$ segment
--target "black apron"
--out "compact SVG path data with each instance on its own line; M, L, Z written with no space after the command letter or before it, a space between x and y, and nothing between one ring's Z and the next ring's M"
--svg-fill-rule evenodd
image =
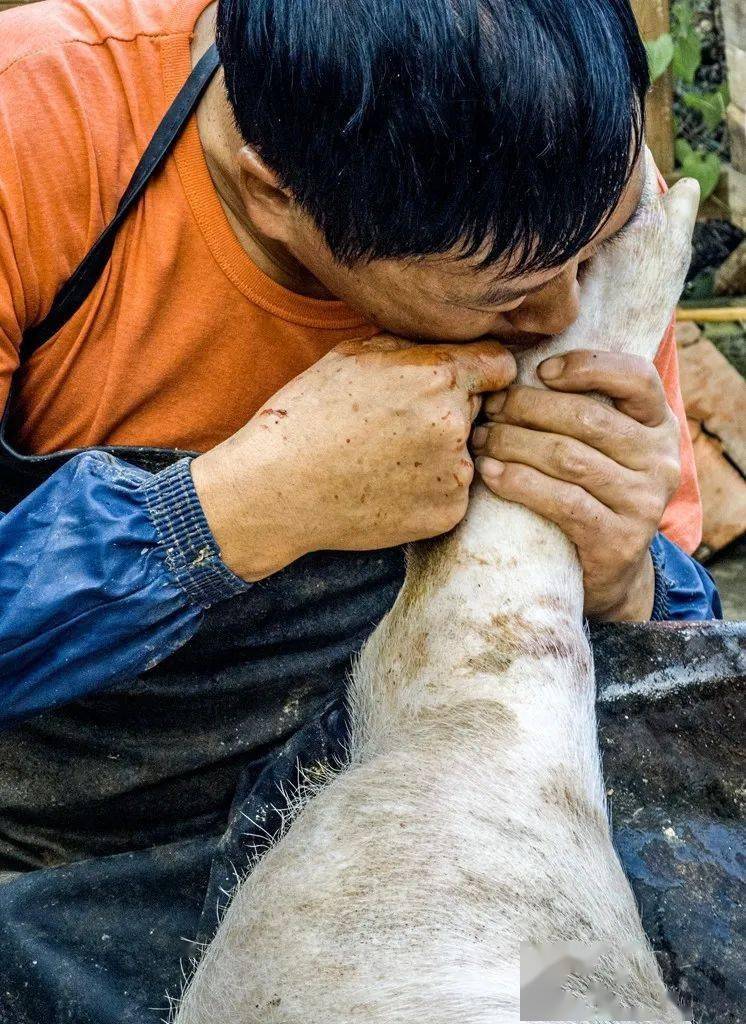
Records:
M180 650L138 678L36 716L0 733L0 872L21 872L0 888L0 1022L108 1021L151 1020L149 1007L164 1006L164 992L178 990L180 960L192 954L189 939L209 937L217 922L218 907L251 855L252 833L261 841L278 830L284 790L297 781L299 770L340 757L345 734L344 689L352 658L395 599L405 574L402 549L363 553L316 553L206 611L197 635ZM169 153L220 63L214 45L197 65L161 123L135 171L114 218L58 296L47 318L24 335L20 367L43 345L49 343L90 294L110 257L119 228ZM0 510L8 511L79 450L40 456L19 453L13 445L13 387L0 430ZM192 453L147 447L101 447L103 451L155 472ZM116 985L91 993L92 974L116 975ZM40 945L47 954L25 960L25 952ZM16 990L10 979L27 978Z
M140 678L42 714L0 735L0 883L4 869L19 873L0 887L0 1024L157 1024L168 1017L168 997L180 993L182 967L212 935L236 877L248 868L255 844L277 831L284 787L296 780L299 766L311 767L339 756L346 731L343 695L351 659L394 600L404 578L403 552L396 550L358 554L318 553L209 610L194 640ZM695 1004L701 1024L742 1024L743 973L740 969L737 865L723 852L739 821L727 794L737 790L737 749L743 732L737 710L741 633L723 647L717 630L617 626L595 633L601 693L601 739L608 783L615 794L615 838L643 912L643 923L662 956L667 981ZM25 336L22 359L47 342L85 300L111 254L117 229L166 155L219 64L213 47L199 63L164 119L132 179L116 217L59 297L48 318ZM0 430L0 510L11 508L75 452L35 457L12 448L12 399ZM649 667L661 664L702 667L694 687L677 692L672 702L603 701L603 688L626 686ZM186 453L151 448L103 449L154 472ZM676 843L663 831L672 821L676 827Z
M315 554L207 611L197 635L178 652L141 677L39 715L0 734L0 870L19 870L59 864L223 832L238 788L244 796L280 749L304 728L330 715L336 723L350 659L394 600L403 578L403 555L399 550L357 554ZM110 258L118 230L171 149L220 63L214 46L203 56L161 123L135 171L114 218L57 297L47 318L24 335L21 363L52 338L87 298ZM12 446L12 395L0 433L0 508L6 511L77 451L43 456L23 455ZM99 448L148 470L162 469L187 453L163 448Z

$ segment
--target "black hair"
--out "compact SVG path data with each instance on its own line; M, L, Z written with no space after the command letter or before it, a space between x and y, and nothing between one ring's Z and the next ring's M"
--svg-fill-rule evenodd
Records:
M507 257L516 261L516 273L554 268L585 246L619 201L642 143L644 96L649 84L646 56L628 0L219 0L217 37L229 98L239 130L318 226L336 259L348 264L378 258L414 258L456 250L486 266Z

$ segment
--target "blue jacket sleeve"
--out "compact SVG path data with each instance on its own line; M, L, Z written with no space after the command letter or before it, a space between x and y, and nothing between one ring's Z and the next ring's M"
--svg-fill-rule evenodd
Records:
M153 475L103 453L86 453L73 458L0 521L0 726L137 676L179 648L194 635L207 606L249 587L224 565L194 489L187 459Z
M706 569L662 534L658 533L650 546L655 572L655 596L652 621L671 621L676 620L703 621L722 618L722 608L715 583Z

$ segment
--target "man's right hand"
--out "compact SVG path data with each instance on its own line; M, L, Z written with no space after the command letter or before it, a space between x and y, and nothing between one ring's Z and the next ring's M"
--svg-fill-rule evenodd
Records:
M474 466L466 445L483 393L505 389L515 376L515 360L495 341L445 345L417 344L382 334L369 341L345 342L277 392L242 430L191 463L195 487L225 563L243 579L255 581L276 572L304 554L318 550L368 550L388 547L442 534L455 526L465 515Z

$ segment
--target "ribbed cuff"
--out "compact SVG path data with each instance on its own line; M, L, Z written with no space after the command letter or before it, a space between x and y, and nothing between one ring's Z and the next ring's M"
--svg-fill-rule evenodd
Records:
M665 573L665 553L657 534L650 546L650 550L654 571L655 582L653 607L650 621L666 621L670 620L669 592L670 584Z
M166 469L155 474L143 488L147 508L166 556L167 565L191 602L205 608L225 599L246 591L251 585L233 573L222 561L219 550L208 524L194 486L190 470L190 459L183 459Z

